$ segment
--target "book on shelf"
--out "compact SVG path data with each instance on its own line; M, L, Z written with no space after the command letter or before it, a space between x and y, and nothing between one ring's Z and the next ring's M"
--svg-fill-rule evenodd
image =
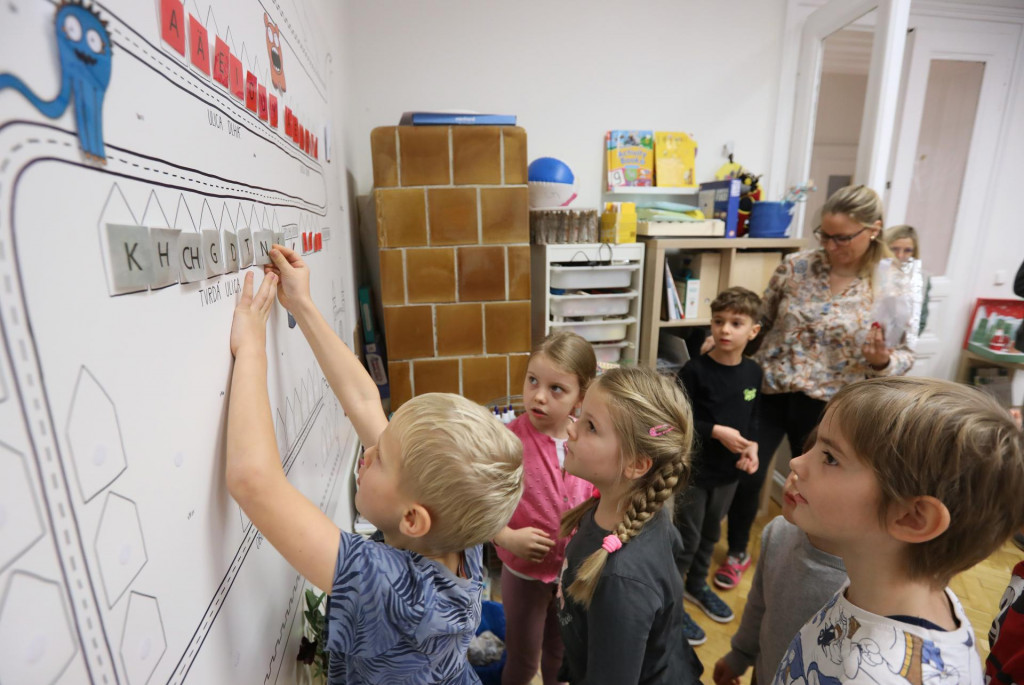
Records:
M516 115L500 114L488 114L472 112L447 111L449 112L404 112L398 125L516 125Z
M679 320L683 318L683 305L679 297L674 279L667 263L665 265L665 312L666 320L671 321Z
M705 217L724 221L725 227L725 238L737 238L737 225L740 193L742 185L740 179L727 179L725 180L701 183L698 198L699 206Z

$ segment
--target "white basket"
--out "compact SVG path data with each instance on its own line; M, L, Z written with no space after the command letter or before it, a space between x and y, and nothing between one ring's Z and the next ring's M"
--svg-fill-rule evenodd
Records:
M634 317L623 319L616 319L601 321L561 322L551 322L550 327L571 330L590 342L617 342L623 340L627 334L627 327L637 321Z
M624 293L602 294L582 294L550 295L550 309L552 315L561 317L602 316L624 315L629 313L630 303L637 297L637 291L631 290Z
M595 344L593 347L597 361L613 363L620 361L622 355L623 349L630 345L626 340L621 342L604 344Z
M614 265L598 266L550 266L550 287L569 290L576 289L599 288L618 288L627 287L631 284L632 272L639 270L639 264Z

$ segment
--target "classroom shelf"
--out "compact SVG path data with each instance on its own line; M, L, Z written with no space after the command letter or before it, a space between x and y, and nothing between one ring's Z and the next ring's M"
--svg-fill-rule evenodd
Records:
M685 195L697 195L699 192L699 187L688 188L682 187L665 187L617 186L618 187L607 188L604 192L611 195L654 195L658 196Z

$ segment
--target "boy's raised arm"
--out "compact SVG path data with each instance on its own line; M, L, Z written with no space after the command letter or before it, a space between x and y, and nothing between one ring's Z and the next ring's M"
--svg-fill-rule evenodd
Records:
M287 480L282 468L275 438L267 385L266 324L273 302L278 279L275 274L267 273L257 295L253 298L253 276L251 272L246 275L241 297L235 311L231 332L231 351L235 358L229 398L226 446L226 483L230 493L255 526L295 569L318 587L330 593L338 552L340 531L334 523Z
M379 392L376 385L357 357L339 338L314 305L309 292L309 269L296 251L276 244L269 254L274 264L263 267L266 273L275 273L280 279L278 297L284 307L292 314L310 345L331 387L356 430L362 443L367 447L375 445L387 424L387 418L381 405Z

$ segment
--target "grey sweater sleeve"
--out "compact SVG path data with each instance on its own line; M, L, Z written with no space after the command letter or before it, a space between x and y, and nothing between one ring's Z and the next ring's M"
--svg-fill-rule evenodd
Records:
M743 613L740 625L731 640L731 650L723 658L729 668L737 677L741 676L756 662L759 652L760 628L765 609L763 581L764 577L763 569L768 562L767 556L770 547L767 543L774 520L762 531L760 553L755 569L751 587Z

